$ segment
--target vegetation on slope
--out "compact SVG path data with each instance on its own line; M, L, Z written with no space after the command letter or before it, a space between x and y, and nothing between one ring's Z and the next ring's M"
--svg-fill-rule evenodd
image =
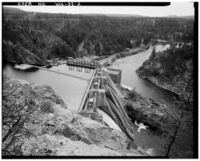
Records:
M36 13L17 10L10 8L3 8L3 51L5 59L9 62L17 62L19 63L24 62L31 63L31 61L29 60L22 60L23 55L29 56L32 61L32 53L39 59L39 64L44 64L46 59L50 59L55 57L66 58L69 56L98 55L109 55L122 50L128 47L129 48L140 45L142 43L147 44L150 39L155 39L178 40L181 34L185 35L185 39L192 39L191 34L187 35L191 31L193 19L171 18L156 18L127 16L115 17L117 16L95 15L81 15L59 14ZM23 50L16 50L16 46ZM17 58L13 57L17 53ZM36 64L33 60L32 63ZM7 44L13 44L10 46ZM9 57L5 56L9 54Z
M174 47L166 51L159 53L153 52L148 60L144 62L142 66L137 70L137 73L141 76L148 79L157 85L169 90L177 94L181 97L186 101L188 102L192 102L193 100L193 60L194 52L193 43L187 44L185 42L182 46L178 48Z

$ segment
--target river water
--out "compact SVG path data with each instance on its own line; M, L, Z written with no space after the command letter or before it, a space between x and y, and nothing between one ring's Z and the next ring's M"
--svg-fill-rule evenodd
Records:
M151 53L152 53L153 48L152 45L149 49L138 54L122 58L117 60L113 63L111 67L117 69L121 69L122 71L121 85L129 89L134 89L144 97L151 98L160 103L164 103L169 105L173 100L174 94L168 91L162 89L156 86L150 82L146 80L141 78L137 75L136 70L142 65L144 61L148 59ZM155 48L157 52L160 51L162 51L167 49L171 46L167 45L156 45Z

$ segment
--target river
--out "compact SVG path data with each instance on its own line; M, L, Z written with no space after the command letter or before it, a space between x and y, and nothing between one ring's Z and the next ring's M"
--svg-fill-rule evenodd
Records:
M156 86L150 82L146 80L141 78L137 75L136 70L142 65L144 61L148 59L153 49L152 45L148 50L142 52L135 55L128 56L117 60L110 66L112 68L119 69L123 70L122 71L121 85L129 89L134 89L144 97L151 98L160 103L164 103L168 105L170 105L174 100L173 96L174 98L175 95L171 92L164 90ZM155 48L157 52L165 50L171 46L167 45L156 45Z

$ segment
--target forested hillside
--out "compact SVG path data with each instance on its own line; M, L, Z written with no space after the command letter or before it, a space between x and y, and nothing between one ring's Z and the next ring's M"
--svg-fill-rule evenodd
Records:
M194 50L193 43L185 43L180 47L176 47L174 46L170 49L166 51L159 53L157 53L154 51L148 60L144 62L142 66L137 70L138 74L144 78L148 79L157 85L161 87L169 90L177 94L184 99L184 100L188 102L192 102L193 100L193 66Z
M8 62L19 63L44 64L47 59L56 58L54 57L66 58L69 56L100 55L109 55L127 48L138 46L142 43L147 44L152 39L163 39L171 41L177 41L180 39L192 39L193 34L193 19L173 18L156 18L127 16L118 16L98 15L54 14L26 12L11 8L3 8L3 59Z

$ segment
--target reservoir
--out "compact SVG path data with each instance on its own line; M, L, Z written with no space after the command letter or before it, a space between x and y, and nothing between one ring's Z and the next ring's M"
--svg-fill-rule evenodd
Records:
M63 99L66 104L68 109L75 111L77 111L81 102L81 100L88 85L93 72L93 70L92 70L88 73L87 74L83 68L82 71L77 71L77 69L71 70L68 68L70 67L64 64L63 65L55 66L49 69L52 69L50 70L61 72L72 75L87 79L89 80L85 80L79 79L64 75L51 72L45 70L29 71L22 71L14 69L11 65L6 65L3 70L3 72L12 77L16 79L25 80L28 82L35 83L39 85L48 85L53 88L56 93L57 94Z

